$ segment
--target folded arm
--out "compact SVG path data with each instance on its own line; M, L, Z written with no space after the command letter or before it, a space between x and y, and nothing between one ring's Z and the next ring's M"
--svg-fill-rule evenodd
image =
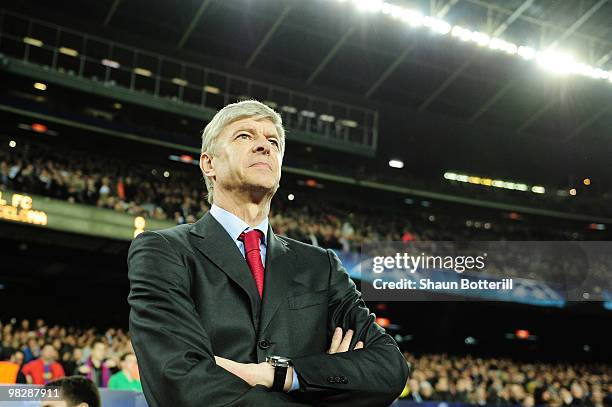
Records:
M364 348L348 352L324 353L295 358L293 362L300 379L300 399L321 406L329 405L372 406L389 406L403 390L409 373L409 367L396 343L375 321L375 315L369 312L359 292L334 252L327 250L331 267L329 291L328 331L333 332L337 326L345 331L349 329L355 330L350 342L351 350L359 340L365 344Z

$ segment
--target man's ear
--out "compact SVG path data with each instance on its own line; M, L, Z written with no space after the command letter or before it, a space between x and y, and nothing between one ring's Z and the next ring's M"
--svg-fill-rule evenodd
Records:
M215 175L215 171L213 167L212 160L212 155L209 153L202 153L200 157L200 160L199 165L202 172L205 176L210 177L214 177Z

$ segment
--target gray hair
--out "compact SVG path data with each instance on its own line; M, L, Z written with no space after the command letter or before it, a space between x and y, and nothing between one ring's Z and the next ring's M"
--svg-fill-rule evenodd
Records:
M282 158L285 150L285 132L282 123L282 118L278 113L268 106L256 100L245 100L235 103L229 104L216 113L212 120L208 123L202 132L202 144L201 153L207 153L213 156L217 153L216 149L219 136L225 127L236 121L247 118L254 118L255 120L268 119L275 125L279 138L279 145ZM208 202L213 205L213 192L214 186L211 179L204 175L205 183L208 192L207 197Z

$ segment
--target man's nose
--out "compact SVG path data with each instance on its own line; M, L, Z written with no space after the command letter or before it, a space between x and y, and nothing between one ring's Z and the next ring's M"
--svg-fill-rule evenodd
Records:
M264 136L260 136L255 139L255 141L253 147L253 151L256 152L261 152L266 153L266 154L270 152L270 143L268 139Z

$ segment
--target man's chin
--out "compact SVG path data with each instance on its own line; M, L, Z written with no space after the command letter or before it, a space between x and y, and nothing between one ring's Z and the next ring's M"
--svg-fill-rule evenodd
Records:
M262 183L254 182L249 184L245 187L249 192L258 194L262 196L270 195L274 195L274 194L278 188L279 184L272 184L269 182Z

